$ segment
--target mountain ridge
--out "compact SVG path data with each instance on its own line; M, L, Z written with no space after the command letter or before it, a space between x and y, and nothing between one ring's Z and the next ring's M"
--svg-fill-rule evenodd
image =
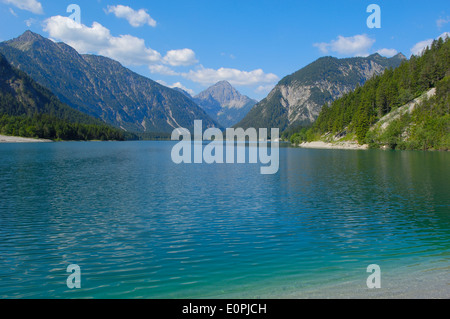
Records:
M320 58L301 69L283 78L279 82L266 98L254 106L247 116L235 126L246 128L250 127L261 128L269 128L276 127L283 130L300 125L309 125L316 120L323 105L327 104L360 86L375 75L381 74L386 68L397 67L404 61L404 55L398 54L391 58L386 58L376 53L367 57L346 58L342 59L328 56Z
M70 46L61 42L56 43L31 31L27 31L17 38L0 43L0 50L14 66L28 74L40 84L50 89L61 101L82 112L100 119L105 122L132 132L170 132L174 129L179 127L192 128L194 120L203 120L205 127L220 126L209 117L204 110L183 94L136 73L124 67L118 62L112 59L96 55L80 54Z
M90 140L94 139L111 140L122 140L126 138L124 132L109 126L99 120L89 116L62 103L51 91L37 83L25 73L13 67L1 53L0 56L0 134L37 138L72 140Z

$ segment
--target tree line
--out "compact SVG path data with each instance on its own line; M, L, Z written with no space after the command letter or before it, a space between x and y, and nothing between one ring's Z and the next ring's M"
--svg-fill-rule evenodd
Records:
M115 140L122 141L127 138L125 133L112 127L105 125L71 123L53 116L46 114L40 114L36 113L30 116L25 115L15 116L4 114L0 116L0 132L4 135L8 135L32 138L41 138L55 140L79 140L83 141L96 140Z

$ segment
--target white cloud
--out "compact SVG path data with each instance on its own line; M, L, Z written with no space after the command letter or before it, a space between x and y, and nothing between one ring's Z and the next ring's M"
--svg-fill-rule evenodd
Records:
M179 82L174 83L172 86L169 87L174 88L179 88L185 91L191 95L192 96L196 95L195 94L195 92L191 89L186 88L186 87Z
M150 48L147 48L144 40L130 35L121 35L118 37L112 37L110 38L108 47L105 48L99 51L99 54L109 56L117 60L122 61L126 64L132 64L139 65L157 62L161 59L160 53Z
M36 24L36 20L32 18L28 19L24 21L27 26L27 27L31 27L35 22Z
M324 43L324 42L322 43L314 43L313 46L319 48L319 49L322 53L327 54L329 51L329 49L328 49L330 45L328 43Z
M12 8L9 8L10 13L14 16L17 17L18 17L18 16Z
M379 50L376 52L383 56L391 58L389 57L391 57L397 54L399 52L395 49L390 49L384 48Z
M124 18L129 22L131 26L136 27L140 27L146 25L153 26L151 27L156 27L157 24L155 20L149 15L145 9L141 9L137 11L127 6L119 5L115 6L108 6L106 12L108 13L112 13L118 18Z
M261 85L257 87L255 91L258 93L264 93L266 94L270 92L274 87L273 83L268 85Z
M187 73L183 73L182 76L194 82L199 83L205 85L211 85L216 83L220 81L227 81L233 85L249 86L256 85L260 85L266 83L273 83L277 81L279 77L274 74L270 73L268 74L264 73L262 69L259 69L248 72L235 69L227 68L221 68L217 70L208 68L201 66L199 70L194 71L192 70Z
M97 22L93 23L90 27L76 22L68 17L54 16L45 20L43 24L45 30L52 39L64 42L73 47L80 53L91 53L106 56L116 60L125 65L146 65L152 74L159 74L169 76L181 76L194 82L206 85L211 85L223 80L229 81L232 85L249 86L256 86L273 85L279 78L273 73L265 73L260 69L245 71L227 68L213 69L200 66L186 73L177 72L172 68L182 66L189 66L198 63L195 52L188 48L168 51L164 57L159 52L148 47L143 39L130 35L113 36L109 29ZM172 85L182 88L189 92L181 83L177 82Z
M94 22L91 27L78 23L68 17L58 16L53 16L44 21L44 31L48 32L51 38L64 42L73 47L80 53L93 53L109 57L118 61L125 65L147 65L151 73L175 76L180 74L171 69L169 66L186 66L198 63L195 57L195 53L192 49L171 50L163 57L159 52L146 46L144 39L138 38L131 35L125 35L113 36L109 29L98 23Z
M441 18L436 21L436 24L438 28L439 29L443 28L442 27L450 22L450 17L448 16L445 18Z
M67 17L58 16L54 16L44 21L44 31L48 32L51 37L63 41L74 48L81 53L97 53L114 59L124 64L131 65L138 65L154 63L161 61L161 54L153 49L146 47L144 40L130 35L121 35L117 37L112 36L109 29L96 22L93 23L91 27L86 26L82 24L78 24L73 20Z
M375 40L371 38L364 34L348 37L340 36L335 40L333 40L329 43L315 43L314 46L319 48L322 53L327 54L330 52L335 52L341 55L362 56L367 56L370 49L375 42Z
M166 75L170 76L174 76L181 75L170 68L164 65L160 64L153 64L148 66L151 73L156 74Z
M168 85L165 81L161 80L159 80L155 81L162 85L166 86L170 88L179 88L185 91L191 95L192 96L196 95L195 94L195 92L191 89L186 88L184 85L179 82L177 82L171 85Z
M44 14L42 5L39 1L33 0L0 0L4 3L12 5L20 9L24 10L29 11L36 14Z
M236 56L232 54L228 54L224 52L223 53L222 51L221 56L224 56L229 57L229 58L234 60L235 58L236 60Z
M411 53L414 55L421 55L424 50L428 47L430 47L434 40L435 39L429 39L419 42L412 47L414 48L411 48ZM444 33L440 35L437 39L441 38L445 39L446 37L450 37L450 32L444 32Z
M429 39L420 42L416 44L415 44L413 48L411 48L411 53L414 55L420 55L425 48L430 46L432 44L433 40L434 39Z
M169 65L174 66L187 66L192 65L198 63L194 52L193 50L184 48L186 49L174 50L169 50L164 58L164 62Z

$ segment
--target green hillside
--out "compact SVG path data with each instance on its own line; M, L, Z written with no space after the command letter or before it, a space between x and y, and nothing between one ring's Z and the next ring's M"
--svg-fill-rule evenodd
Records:
M295 143L308 140L317 140L326 134L336 136L354 137L361 144L368 144L372 147L388 147L394 149L429 149L448 150L450 146L449 82L450 72L450 40L437 39L421 56L412 56L410 60L404 62L396 70L388 69L381 75L368 80L363 86L335 101L330 106L324 105L318 118L311 129L298 132L291 137L291 141ZM374 126L381 118L425 93L432 88L436 88L436 95L419 103L412 112L407 112L391 122L385 130L377 130Z

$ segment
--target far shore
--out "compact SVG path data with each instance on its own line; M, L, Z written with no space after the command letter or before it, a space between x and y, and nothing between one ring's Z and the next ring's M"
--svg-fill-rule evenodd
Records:
M52 140L43 139L31 138L25 138L21 137L11 136L0 135L0 143L45 143L52 142Z
M365 150L369 149L369 145L359 145L358 143L354 142L341 142L329 143L321 141L315 141L313 142L306 142L296 145L297 146L301 148L318 149L331 149L352 150Z

